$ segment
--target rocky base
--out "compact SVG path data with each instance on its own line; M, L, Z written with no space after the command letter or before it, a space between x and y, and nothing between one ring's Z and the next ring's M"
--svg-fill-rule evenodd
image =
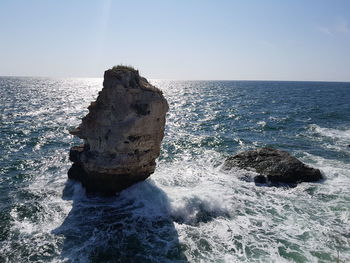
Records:
M313 182L321 180L323 178L319 169L315 169L306 165L288 153L287 152L271 148L259 148L259 149L243 152L227 159L224 164L223 169L225 170L229 170L235 167L248 170L253 171L259 174L253 178L254 182L257 184L264 184L276 186L280 184L286 184L292 186L302 182Z
M150 172L138 173L133 173L117 174L94 172L86 172L83 163L80 161L82 157L80 156L89 152L87 145L73 146L70 151L69 158L73 163L71 167L68 171L68 178L74 180L80 181L88 193L101 193L105 195L112 195L125 189L138 182L142 181L146 179L150 176Z
M85 188L87 192L97 193L101 193L105 195L112 195L117 192L119 192L129 187L138 182L142 181L146 179L151 175L147 173L135 175L136 174L119 174L117 175L97 173L87 173L81 165L74 163L68 172L69 179L77 180L82 183Z

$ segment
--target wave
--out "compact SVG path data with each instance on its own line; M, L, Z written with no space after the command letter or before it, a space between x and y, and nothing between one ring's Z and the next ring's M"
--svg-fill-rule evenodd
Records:
M310 129L316 133L322 136L327 137L338 140L345 140L350 142L350 129L339 129L327 128L321 127L315 124L311 124L313 125L310 125Z

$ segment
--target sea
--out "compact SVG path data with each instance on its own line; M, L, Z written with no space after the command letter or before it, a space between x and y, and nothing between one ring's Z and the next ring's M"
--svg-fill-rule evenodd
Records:
M70 147L82 143L79 139L70 135L68 131L80 123L91 101L95 100L102 87L103 78L68 78L0 77L0 263L43 262L245 262L350 262L350 83L322 82L240 81L191 81L151 80L152 84L161 89L169 103L165 134L155 173L147 179L111 197L86 194L80 183L67 179L67 172L71 165L68 156ZM226 158L240 152L259 147L272 147L287 151L308 165L320 169L326 179L315 183L302 183L293 188L260 186L239 179L240 169L225 171L221 168Z

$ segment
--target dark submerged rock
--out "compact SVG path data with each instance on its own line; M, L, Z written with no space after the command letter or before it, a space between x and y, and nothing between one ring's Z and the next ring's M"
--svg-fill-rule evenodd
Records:
M254 177L254 182L257 184L266 184L267 182L267 181L266 177L262 175L259 175Z
M314 182L322 179L322 175L319 169L312 168L306 165L288 153L284 151L271 148L261 148L253 150L246 151L229 158L225 162L223 167L225 170L229 170L233 167L237 167L249 170L253 170L260 174L253 179L256 184L263 184L267 183L271 185L276 185L279 183L284 183L293 186L298 183L303 182Z

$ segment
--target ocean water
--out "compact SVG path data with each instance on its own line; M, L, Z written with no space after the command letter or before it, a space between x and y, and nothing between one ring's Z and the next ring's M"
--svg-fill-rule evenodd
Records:
M350 262L350 129L350 83L230 81L169 81L153 80L152 83L162 89L171 107L167 117L166 132L156 171L150 178L112 197L87 196L80 184L67 179L67 171L71 164L67 157L70 147L81 142L69 135L68 130L78 125L87 111L87 107L102 87L102 79L61 79L0 77L0 262ZM223 172L220 168L227 157L241 151L263 146L270 146L286 150L304 162L321 170L327 180L317 183L303 183L294 188L259 187L252 183L240 181L237 177L242 171Z

